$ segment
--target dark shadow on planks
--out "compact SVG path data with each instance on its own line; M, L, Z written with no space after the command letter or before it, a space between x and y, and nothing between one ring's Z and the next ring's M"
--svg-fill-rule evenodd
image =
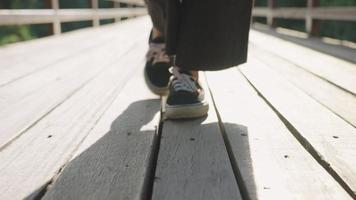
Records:
M150 180L153 179L153 164L155 149L157 146L158 130L146 130L144 126L152 120L159 110L160 106L160 99L150 99L131 103L129 107L119 116L112 122L110 130L89 147L67 164L60 174L51 185L47 188L42 187L29 195L26 199L64 199L68 200L73 199L134 199L137 197L145 197L150 191Z
M243 125L219 122L210 119L180 120L165 122L162 126L168 126L174 130L163 128L154 184L152 200L162 200L169 199L176 200L180 199L191 200L240 199L239 192L244 200L257 199L255 182L250 153L248 128ZM233 139L238 140L240 145L238 155L233 155L231 146L224 133L226 128ZM242 175L237 166L242 166L245 168ZM235 160L243 160L243 163L237 164ZM246 176L250 178L242 179L242 176ZM241 156L243 158L236 159L237 156ZM221 149L218 145L224 145ZM242 180L249 180L247 183ZM228 164L230 167L223 166ZM230 183L231 178L234 180ZM232 166L233 172L230 170Z
M48 187L48 183L44 183L42 187L30 194L26 199L63 199L67 200L82 199L151 199L151 191L155 185L162 181L166 177L154 177L159 143L158 138L157 130L141 130L145 125L151 121L158 110L160 101L157 99L150 99L134 102L120 115L112 122L110 130L101 138L67 164L58 177ZM244 199L257 199L256 193L245 188L255 188L255 181L244 182L241 176L249 176L248 180L253 180L254 175L252 170L249 146L248 129L246 126L228 123L221 124L217 122L205 124L201 124L204 119L197 119L195 120L178 120L173 122L184 127L188 122L188 124L199 127L199 131L203 133L220 126L219 133L224 132L223 127L235 135L241 145L239 155L233 155L228 142L224 136L224 140L238 185ZM212 181L219 184L224 177L217 174L211 174L211 176L201 176L208 181ZM245 169L242 175L237 167L235 156L242 156L245 163L238 163L250 170ZM194 146L203 138L193 138L185 131L186 139L184 142L189 143ZM147 141L152 133L154 138L151 142ZM147 156L141 157L144 151L146 151ZM205 189L214 191L215 188L207 188ZM184 199L193 199L188 196ZM126 140L126 145L121 141ZM187 158L192 157L188 153ZM213 166L203 166L208 168ZM213 195L210 199L214 199ZM146 140L145 144L141 145ZM125 147L118 147L121 145Z

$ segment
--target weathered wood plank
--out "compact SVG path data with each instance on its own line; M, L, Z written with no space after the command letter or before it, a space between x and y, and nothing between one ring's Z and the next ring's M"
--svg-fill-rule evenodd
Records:
M356 78L356 68L354 64L342 60L307 48L293 43L289 42L252 30L250 38L250 42L256 46L264 50L269 51L288 60L301 67L325 79L346 90L356 96L356 86L355 82Z
M90 133L71 160L60 174L59 178L55 182L43 199L53 199L57 200L62 199L81 199L85 200L92 199L148 199L147 192L152 172L152 161L153 155L157 146L157 130L159 123L160 100L152 94L146 87L141 73L137 72L131 80L125 87L113 104L103 116L95 127Z
M220 130L215 111L211 102L211 106L208 118L182 121L177 120L173 121L165 121L163 125L162 137L159 151L152 200L169 199L173 200L180 199L202 199L206 200L213 199L219 200L222 199L241 199L238 186L236 182ZM209 100L210 101L209 95L207 95Z
M33 24L37 24L52 23L56 20L63 22L83 21L87 20L100 19L109 19L117 17L130 17L139 16L147 14L147 9L143 8L103 8L99 9L60 9L56 10L50 9L0 9L0 25L10 25Z
M253 24L253 28L260 32L267 34L271 36L275 37L292 42L305 47L324 53L328 55L334 56L343 60L348 61L352 63L356 63L356 57L354 56L356 53L356 48L354 48L355 44L351 42L343 40L335 39L330 40L330 38L326 39L327 38L308 37L307 33L279 27L276 29L272 29L263 24L257 23Z
M46 184L71 157L73 153L95 125L133 74L142 67L143 56L146 50L146 38L142 38L137 41L142 44L130 50L125 57L114 63L102 73L43 119L36 124L29 130L3 150L0 152L0 199L21 199L29 195L36 196L32 194L38 188ZM142 55L142 59L138 59L138 55Z
M108 0L111 1L119 3L125 3L131 5L145 6L145 2L142 0Z
M64 34L63 37L53 37L37 40L34 42L27 42L11 45L5 48L0 48L0 75L0 87L44 69L50 67L67 59L71 59L92 49L98 48L105 44L110 44L120 38L124 38L129 41L127 34L128 30L133 29L137 30L138 28L146 25L148 20L145 16L145 18L136 19L119 24L102 27L99 29L89 29L76 31L73 33Z
M347 121L355 127L356 127L356 97L346 92L322 79L319 78L299 67L291 63L286 60L268 52L260 50L259 48L253 46L250 48L251 56L258 59L269 67L277 71L299 88L306 92L309 95L320 103L327 107L346 121Z
M68 98L76 92L94 77L126 55L127 51L135 46L139 42L143 40L147 37L146 32L136 32L137 28L149 30L149 24L146 19L145 23L138 23L137 27L131 26L132 30L120 32L125 34L112 41L110 45L103 45L103 47L93 49L84 53L76 58L70 59L39 72L0 89L0 108L2 111L0 114L0 120L2 124L0 127L0 147L2 147L17 137L39 120L50 112Z
M327 169L330 174L355 198L356 184L356 151L356 129L325 107L320 104L302 91L294 86L286 80L271 70L262 63L252 59L249 64L241 67L242 72L267 101L269 102L288 126L294 135L322 166Z
M208 83L226 136L227 143L233 157L234 166L239 170L248 196L250 200L259 199L352 199L343 189L313 158L298 142L288 130L273 111L254 90L239 72L234 68L220 72L213 72L207 73Z
M253 16L262 17L272 16L276 18L297 19L304 19L308 17L308 16L314 19L327 20L337 20L356 21L356 15L355 13L356 7L348 7L326 7L312 8L310 9L306 8L290 7L276 8L272 9L260 7L255 7L253 11Z

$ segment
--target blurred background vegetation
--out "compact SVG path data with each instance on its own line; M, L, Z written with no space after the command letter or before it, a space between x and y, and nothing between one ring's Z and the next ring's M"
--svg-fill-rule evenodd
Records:
M15 42L28 40L47 36L52 35L52 24L38 24L36 25L31 25L9 26L0 26L0 45L2 45ZM0 9L41 9L50 8L50 0L0 0ZM91 8L90 0L59 0L60 8ZM66 32L86 27L92 26L92 21L81 21L79 22L70 22L61 24L62 32ZM113 2L105 0L99 0L99 8L111 8L114 6ZM114 20L101 20L100 23L105 24L114 22Z
M0 45L42 37L51 35L52 31L51 24L42 24L38 25L5 26L0 26ZM356 22L336 21L320 21L320 36L335 38L356 42ZM50 8L50 0L0 0L0 9L25 9L34 8L38 9L45 8ZM300 31L305 31L305 25L304 20L277 19L276 22L277 26L283 27ZM59 0L60 8L90 8L90 0ZM65 32L75 30L80 28L93 26L91 21L82 21L78 22L62 23L62 31ZM320 6L356 6L356 0L320 0ZM306 0L277 0L277 7L306 7ZM108 8L113 7L113 3L106 0L99 0L99 8ZM256 6L267 6L267 0L256 0ZM266 18L255 18L254 21L261 23L266 23ZM114 20L102 20L100 24L112 23Z
M319 35L322 37L327 37L356 42L356 22L344 21L323 20L319 22L320 30ZM296 30L306 32L305 22L304 20L282 19L276 19L276 24L278 27L282 27ZM320 0L320 6L326 7L329 6L356 6L356 0ZM277 0L277 7L307 7L307 0ZM263 7L267 6L267 0L255 0L255 6L263 6ZM266 18L257 18L253 20L260 23L266 23Z

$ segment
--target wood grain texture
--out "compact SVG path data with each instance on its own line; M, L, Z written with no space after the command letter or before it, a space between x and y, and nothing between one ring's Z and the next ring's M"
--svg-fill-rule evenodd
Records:
M117 17L130 17L141 16L147 14L147 9L141 7L139 8L119 8L83 9L59 9L55 10L51 9L4 9L0 10L0 25L11 25L34 24L54 23L57 19L61 22L70 22L91 20L96 19L97 21L93 26L99 26L99 19L111 19Z
M250 42L254 45L262 49L262 50L269 51L288 60L301 67L321 77L346 90L352 94L356 96L356 86L355 82L356 78L356 70L355 65L346 61L339 59L335 57L324 54L299 45L288 42L278 38L273 37L263 33L251 30L250 35Z
M221 118L221 123L224 128L228 145L233 155L235 164L234 165L240 172L242 178L242 182L245 186L249 199L253 200L258 199L308 199L312 200L317 199L352 199L343 189L313 158L297 141L273 111L254 90L235 67L231 69L219 72L213 72L207 73L207 78L217 110Z
M51 67L68 59L76 59L80 54L84 54L92 49L96 49L103 45L112 44L120 39L126 41L126 43L132 39L128 39L130 28L134 33L138 33L138 27L144 27L147 23L147 17L131 20L137 23L123 22L119 24L103 26L99 28L92 28L80 30L64 34L60 37L51 37L25 42L18 43L0 48L0 87L2 87L20 79L47 68Z
M299 67L291 63L284 59L267 52L263 51L256 47L253 46L250 48L251 56L258 59L269 67L278 72L296 86L301 89L309 95L320 103L327 107L335 113L351 124L356 128L356 97L349 93L344 91L322 79L319 78Z
M100 120L93 130L89 134L83 143L50 189L46 194L43 199L67 200L72 199L94 200L99 199L148 199L147 192L152 165L152 158L157 146L157 130L159 123L160 100L151 93L146 87L141 73L138 70L133 77Z
M58 106L75 93L89 81L109 67L114 63L125 57L127 52L134 47L141 41L144 40L148 33L144 32L136 32L137 28L147 28L144 30L149 30L149 24L146 19L146 24L138 21L137 25L134 20L132 26L121 27L124 29L129 28L129 30L117 32L122 35L112 40L110 44L104 44L100 47L89 50L72 58L56 64L32 75L17 81L0 89L0 108L2 111L0 114L0 120L2 124L0 127L1 136L0 137L0 147L2 147L10 142L21 134L27 129Z
M265 17L272 16L275 18L299 19L305 19L309 17L313 19L330 20L337 20L356 21L356 7L329 7L309 8L311 9L305 8L294 7L272 8L274 9L259 7L255 7L253 14L253 16Z
M212 104L210 103L211 107L207 118L191 120L172 120L164 121L161 141L158 158L152 199L155 200L167 199L174 200L196 200L203 199L205 200L214 199L218 200L223 199L241 199L238 186L235 179L226 149L219 127L218 121ZM207 97L210 100L209 94Z
M298 138L308 151L310 151L317 160L331 173L338 182L342 183L349 193L355 196L356 186L356 156L356 129L339 117L313 99L302 91L294 86L279 75L267 67L262 63L252 59L249 64L241 67L242 72L264 97L280 114L286 121L293 131L293 134Z
M93 80L86 85L79 91L34 126L19 138L12 143L0 153L0 167L1 171L0 184L0 198L5 199L9 198L14 199L21 199L30 195L43 185L47 183L70 158L79 145L93 128L102 115L108 108L132 75L142 68L143 55L147 49L146 42L146 37L142 37L137 40L141 45L127 53L127 55L118 61L113 63L106 70ZM138 55L142 55L142 59L138 59Z
M297 31L278 27L277 29L270 29L265 25L256 23L253 24L253 28L260 32L268 34L268 35L292 42L305 47L324 53L328 55L334 56L343 60L348 61L352 63L356 63L356 57L354 56L356 53L356 48L353 48L354 44L350 42L342 40L331 40L334 42L329 42L324 38L308 37L307 33Z

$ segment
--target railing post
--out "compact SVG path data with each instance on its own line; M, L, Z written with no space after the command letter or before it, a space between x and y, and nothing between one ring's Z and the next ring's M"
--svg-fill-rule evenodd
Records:
M115 0L114 5L115 8L120 8L121 7L119 2L116 2ZM121 21L121 17L116 17L115 20L115 22L117 22Z
M318 0L308 0L307 3L307 10L305 22L306 28L307 33L311 36L317 36L319 33L319 24L317 20L313 19L312 15L313 9L314 8L319 6L320 5L320 1Z
M276 25L276 24L273 14L273 9L276 8L276 0L267 0L267 4L269 11L268 10L267 20L267 24L271 27L275 27Z
M93 26L96 27L100 26L100 20L98 14L99 5L98 0L91 0L92 9L94 10L93 22Z
M59 2L58 0L51 0L51 4L52 8L53 9L55 14L54 15L53 27L53 31L54 35L57 35L61 34L61 24L58 16Z

